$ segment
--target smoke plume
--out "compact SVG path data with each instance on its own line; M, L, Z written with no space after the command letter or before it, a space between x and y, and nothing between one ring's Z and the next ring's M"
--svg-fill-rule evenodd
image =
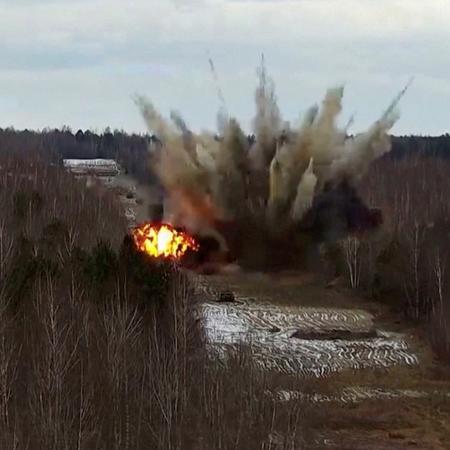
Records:
M256 114L253 122L254 142L248 139L237 120L226 114L222 91L218 88L221 107L218 133L193 133L179 113L174 111L168 120L161 116L150 100L140 97L137 102L149 129L163 143L160 152L152 157L152 163L166 192L165 219L176 226L181 226L200 236L214 238L224 250L230 250L239 258L244 251L243 240L260 238L258 245L270 245L275 241L278 248L282 239L292 243L303 230L313 230L318 225L332 227L338 214L344 230L361 229L369 224L376 225L380 220L373 221L367 209L359 199L354 188L355 181L366 172L371 162L391 149L388 133L398 118L396 107L409 85L397 95L383 114L366 132L350 137L347 132L353 118L344 129L337 126L337 119L341 111L344 88L339 86L328 90L320 106L314 105L307 109L300 123L294 128L283 122L277 103L274 83L268 76L263 57L258 72L258 83L255 93ZM210 67L216 81L217 77L211 58Z

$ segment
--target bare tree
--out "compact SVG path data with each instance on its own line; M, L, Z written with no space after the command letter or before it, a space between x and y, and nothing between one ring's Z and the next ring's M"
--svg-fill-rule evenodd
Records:
M341 245L344 251L345 258L350 284L351 288L356 289L360 286L361 264L361 243L358 237L354 236L350 236L341 241Z

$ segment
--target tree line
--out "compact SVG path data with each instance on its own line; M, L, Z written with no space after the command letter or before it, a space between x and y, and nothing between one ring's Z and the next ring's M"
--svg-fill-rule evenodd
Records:
M32 152L45 153L50 160L57 163L63 159L79 158L84 159L102 158L113 159L120 163L124 170L141 182L152 182L154 177L148 165L142 162L147 160L149 147L157 146L159 142L158 138L154 135L146 133L142 134L130 134L123 131L106 129L100 133L88 130L79 130L75 132L68 127L63 127L59 129L45 129L41 131L17 130L10 128L0 129L0 151L9 151L18 154L28 154ZM395 159L401 159L413 154L423 156L436 156L444 158L450 158L450 136L448 133L440 136L392 136L392 150L388 156ZM251 144L256 138L249 134L248 139Z

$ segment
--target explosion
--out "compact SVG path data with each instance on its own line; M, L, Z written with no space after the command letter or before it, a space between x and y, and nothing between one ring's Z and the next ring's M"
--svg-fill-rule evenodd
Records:
M255 93L256 113L253 123L254 138L250 139L244 134L237 120L227 116L221 95L222 106L218 118L219 133L204 132L197 134L191 131L179 113L175 111L171 112L170 121L161 116L150 101L140 97L136 101L150 130L161 143L150 149L151 164L165 192L164 207L164 220L187 230L198 237L215 240L222 251L231 253L234 259L241 263L251 257L259 259L262 265L274 262L279 254L281 260L287 261L286 254L299 255L307 244L339 239L349 233L372 229L381 223L381 214L365 206L356 191L357 180L365 173L372 161L390 151L389 131L397 120L396 106L407 88L403 89L377 121L365 132L352 137L347 133L352 121L344 128L337 127L337 118L342 109L343 87L328 89L320 108L316 105L309 108L300 122L293 126L283 120L277 104L274 84L268 76L263 59L258 74L260 80Z
M156 224L146 223L133 229L132 236L137 249L155 258L168 258L179 259L190 249L194 251L198 250L198 245L193 237L186 233L178 230L169 224Z

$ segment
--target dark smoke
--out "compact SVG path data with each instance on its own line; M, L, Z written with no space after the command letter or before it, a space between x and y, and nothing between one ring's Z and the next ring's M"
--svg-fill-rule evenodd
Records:
M256 113L253 123L254 138L248 139L243 132L238 121L225 115L221 116L219 139L215 133L194 134L179 113L171 113L172 123L161 116L150 101L140 98L138 103L149 128L162 141L162 149L157 159L151 161L166 193L164 208L164 220L187 230L197 236L203 249L196 257L202 263L210 258L226 261L234 259L246 266L290 265L302 260L301 255L308 253L310 247L324 241L337 241L352 233L368 232L382 225L381 211L369 209L358 196L354 182L364 174L372 161L390 150L389 130L397 120L396 106L408 86L400 92L379 119L364 133L349 138L347 132L351 122L343 129L338 128L336 121L342 108L343 88L339 87L328 90L320 108L315 105L307 110L301 123L295 128L283 121L277 103L274 83L268 76L263 59L258 72L259 82L255 93Z

